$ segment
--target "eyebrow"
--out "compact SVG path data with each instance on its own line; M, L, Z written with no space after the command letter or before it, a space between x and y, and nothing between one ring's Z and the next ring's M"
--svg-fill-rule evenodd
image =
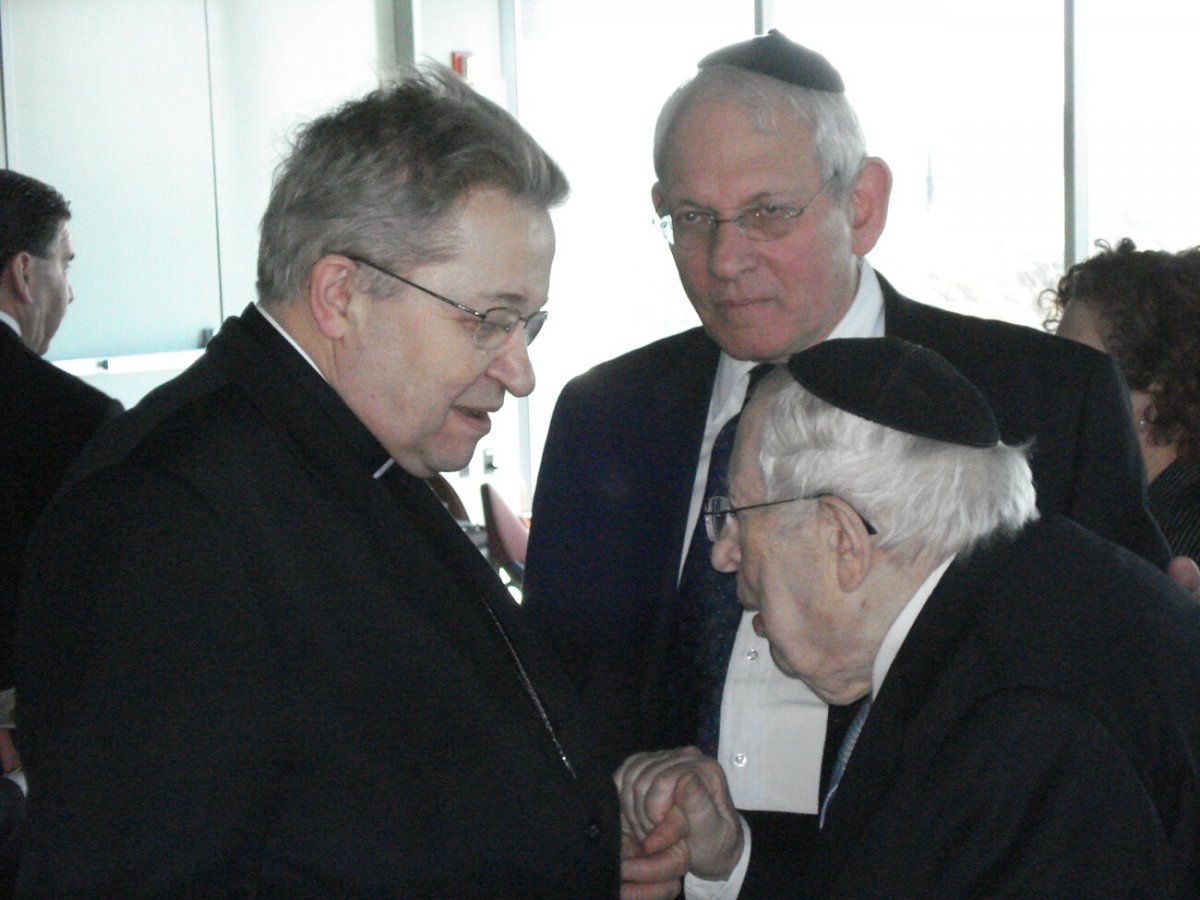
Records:
M780 191L768 190L770 191L761 191L742 202L735 205L735 209L745 209L770 201L782 203ZM691 207L704 210L713 210L712 206L687 200L680 200L674 208Z
M524 310L532 306L533 302L530 297L516 292L506 291L482 294L479 301L481 310L500 307L512 307Z

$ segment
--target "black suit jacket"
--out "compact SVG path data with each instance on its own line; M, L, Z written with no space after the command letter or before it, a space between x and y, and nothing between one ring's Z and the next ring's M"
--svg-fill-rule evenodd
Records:
M681 729L664 695L670 643L678 613L676 583L692 489L720 350L699 327L649 345L601 365L571 381L560 395L548 434L535 495L524 592L524 610L562 652L600 730L606 761L615 767L631 752L690 744L695 737ZM1164 567L1167 559L1166 545L1147 510L1142 466L1119 375L1110 358L1081 345L1018 326L959 315L902 298L883 278L886 332L937 350L974 382L991 403L1006 443L1033 441L1032 467L1041 514L1063 514Z
M13 619L26 542L35 524L75 457L103 422L121 411L120 404L76 377L66 373L30 350L10 328L0 323L0 378L4 382L0 395L0 420L4 432L0 445L0 689L12 685Z
M500 581L423 482L395 469L381 481L371 477L388 455L323 380L255 310L226 323L199 363L142 402L91 445L42 523L30 563L21 626L18 692L31 804L19 888L29 896L259 893L286 896L614 896L619 839L613 786L589 759L591 745L565 679L528 632ZM519 658L577 775L571 775L521 680L513 655Z
M915 622L879 691L810 856L756 868L753 856L741 897L1200 897L1200 608L1162 573L1065 519L1050 519L951 565Z

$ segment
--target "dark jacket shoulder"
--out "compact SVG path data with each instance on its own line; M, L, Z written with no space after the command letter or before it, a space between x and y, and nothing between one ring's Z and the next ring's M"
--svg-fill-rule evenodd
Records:
M653 342L599 364L571 380L563 391L565 400L560 402L560 406L578 402L612 405L628 402L629 398L644 399L648 391L652 392L659 386L692 378L698 372L707 373L710 380L715 370L720 350L700 326Z

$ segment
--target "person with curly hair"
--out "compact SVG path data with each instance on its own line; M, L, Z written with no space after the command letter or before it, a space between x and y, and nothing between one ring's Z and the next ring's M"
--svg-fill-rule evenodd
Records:
M1047 327L1057 322L1057 333L1112 355L1122 370L1130 390L1131 409L1146 468L1150 506L1174 553L1200 558L1200 246L1176 253L1140 249L1127 237L1114 248L1100 241L1101 253L1071 267L1048 296L1051 306Z

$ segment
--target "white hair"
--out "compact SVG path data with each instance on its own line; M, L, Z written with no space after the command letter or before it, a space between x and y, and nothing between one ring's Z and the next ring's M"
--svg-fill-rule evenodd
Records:
M794 381L787 382L769 399L759 447L759 462L764 479L767 501L829 494L843 499L878 530L877 547L890 550L903 563L921 558L942 559L956 553L965 553L990 536L1011 534L1038 517L1035 492L1027 459L1027 448L1000 443L988 448L969 447L912 435L858 417L817 398ZM797 507L796 516L812 515L811 507Z
M813 148L822 181L830 180L830 196L840 202L846 200L866 157L864 136L855 113L844 94L796 86L771 77L732 66L718 65L704 68L674 92L664 105L657 120L654 141L654 161L656 178L666 185L670 161L671 140L676 125L684 113L700 102L711 99L731 99L741 103L751 116L757 129L768 132L777 127L776 116L781 104L794 116L795 120L811 129Z

